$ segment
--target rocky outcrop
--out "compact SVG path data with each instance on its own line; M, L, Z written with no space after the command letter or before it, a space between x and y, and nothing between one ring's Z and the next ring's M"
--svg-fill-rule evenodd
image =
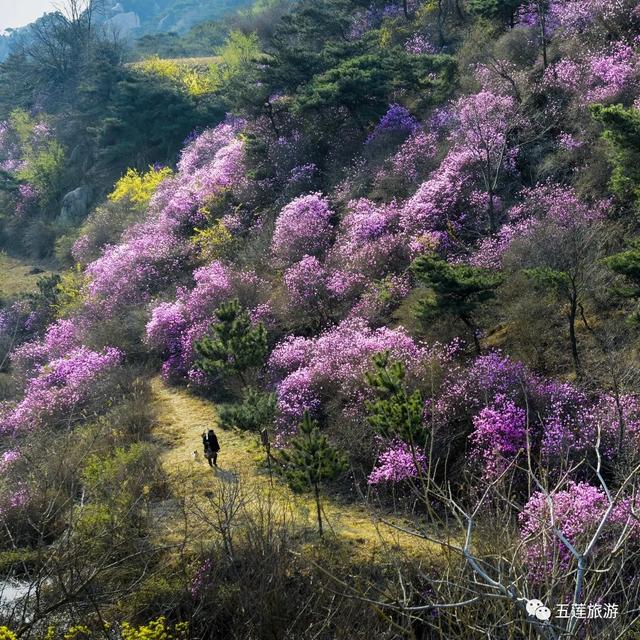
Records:
M81 186L70 192L65 195L62 201L62 206L60 216L60 221L64 223L76 223L82 220L88 215L89 211L91 196L91 191L89 187L85 186Z
M119 13L105 21L104 25L109 30L122 36L126 36L141 26L141 22L139 16L134 12L127 12L125 13Z

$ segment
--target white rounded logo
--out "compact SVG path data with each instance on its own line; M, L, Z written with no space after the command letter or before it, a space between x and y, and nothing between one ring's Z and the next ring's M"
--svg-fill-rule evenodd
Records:
M546 607L542 601L536 599L532 599L527 601L526 605L526 609L529 616L535 616L538 620L543 621L548 621L551 617L551 610L547 607Z

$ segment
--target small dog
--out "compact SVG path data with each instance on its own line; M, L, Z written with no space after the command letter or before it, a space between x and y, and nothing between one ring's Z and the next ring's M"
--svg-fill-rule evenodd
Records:
M194 450L192 454L192 459L196 462L198 462L200 459L200 455L198 451L196 450Z

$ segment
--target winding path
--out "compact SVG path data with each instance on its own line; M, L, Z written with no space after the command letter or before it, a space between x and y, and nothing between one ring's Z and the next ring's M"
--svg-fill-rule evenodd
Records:
M153 432L154 439L162 445L162 465L169 478L173 494L178 497L197 499L220 482L240 482L253 493L269 491L269 476L264 464L264 454L257 435L240 431L221 428L215 405L203 399L190 395L186 389L168 386L159 378L154 378L152 385L158 420ZM323 498L323 509L331 531L343 542L353 546L354 552L365 552L371 560L371 555L398 546L405 552L413 554L434 551L434 545L379 524L365 508L352 504L339 504L334 500ZM311 528L315 527L315 512L310 497L295 495L275 477L271 494L279 501L288 504L298 523ZM201 433L212 427L216 430L221 445L218 470L212 470L202 456Z

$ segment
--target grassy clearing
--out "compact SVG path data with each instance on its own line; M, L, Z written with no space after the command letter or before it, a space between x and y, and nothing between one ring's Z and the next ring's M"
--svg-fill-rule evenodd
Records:
M205 534L202 515L205 505L207 491L217 483L229 483L240 482L251 494L267 496L279 502L283 509L290 510L298 523L311 529L315 527L315 507L309 496L295 495L276 477L272 488L264 462L264 455L257 435L236 430L221 429L215 406L211 403L191 395L184 389L167 387L158 377L152 383L158 419L153 435L163 447L162 464L169 478L173 495L192 505L187 510L195 517L186 519L188 526L200 529L198 533ZM363 507L353 504L339 504L326 497L323 505L328 529L343 543L352 547L354 553L361 554L370 562L376 557L383 561L385 550L392 548L401 548L403 552L413 556L438 553L438 546L392 529L380 523ZM211 469L202 455L201 434L210 428L216 429L221 446L218 462L219 470ZM165 518L165 535L180 536L186 523L178 521L175 517ZM394 524L407 525L400 518L390 517Z
M9 256L5 253L0 253L0 297L9 297L29 292L35 291L37 287L37 282L41 277L52 274L44 267L26 263L18 259Z

